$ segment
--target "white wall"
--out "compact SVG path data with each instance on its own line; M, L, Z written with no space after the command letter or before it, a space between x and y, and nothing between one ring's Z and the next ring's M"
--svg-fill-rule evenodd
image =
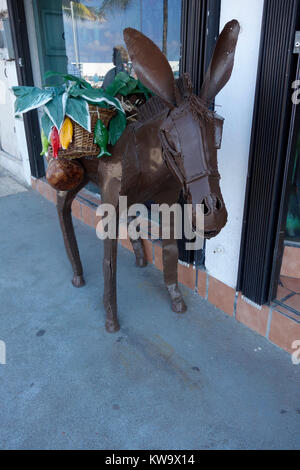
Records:
M1 61L0 66L0 85L1 89L0 112L0 165L14 175L17 180L27 185L31 185L31 174L23 118L14 118L14 103L15 99L10 89L13 86L18 85L15 61Z
M21 182L27 185L31 185L31 176L23 118L14 118L14 96L10 89L13 85L18 85L16 66L15 61L8 61L1 57L0 64L0 165L10 172ZM6 11L6 0L0 0L0 11Z
M220 31L224 26L226 22L235 18L240 22L241 30L236 51L234 70L229 82L216 98L216 104L222 106L215 109L225 118L222 147L218 154L219 169L221 176L221 189L229 216L227 225L217 237L207 242L206 255L206 268L210 274L235 289L237 278L241 235L246 183L254 101L260 41L263 6L264 0L222 0L221 8Z

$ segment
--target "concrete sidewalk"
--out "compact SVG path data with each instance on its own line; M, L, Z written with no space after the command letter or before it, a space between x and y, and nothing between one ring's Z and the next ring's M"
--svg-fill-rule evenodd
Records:
M6 343L6 365L0 365L0 449L9 449L295 449L300 447L300 366L293 365L290 356L241 324L236 322L184 287L188 313L180 317L171 311L167 294L163 286L162 273L152 266L142 269L135 268L133 254L119 246L118 267L118 297L121 331L113 336L105 333L102 301L103 283L101 270L103 247L92 228L75 221L87 286L77 290L71 285L72 271L66 256L54 206L32 191L0 197L0 339Z
M0 197L2 197L18 193L27 191L27 188L26 188L14 179L10 173L6 170L0 166Z

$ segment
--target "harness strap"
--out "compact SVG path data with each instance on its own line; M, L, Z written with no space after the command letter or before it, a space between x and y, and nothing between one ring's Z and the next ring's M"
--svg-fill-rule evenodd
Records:
M162 146L162 154L165 162L168 167L172 172L179 180L183 186L186 192L187 185L199 180L204 177L214 177L220 179L220 175L218 171L211 171L207 170L197 174L187 179L180 169L176 162L176 158L178 161L181 157L181 153L174 151L167 140L167 139L163 130L159 130L159 136ZM180 163L180 161L177 162Z
M175 161L175 158L179 158L180 157L180 153L175 153L174 151L169 144L166 138L164 131L160 130L159 133L159 137L161 142L162 148L162 154L165 162L167 166L174 175L174 176L178 178L182 185L185 187L185 180L184 176Z
M220 179L220 174L217 172L212 172L207 171L200 173L193 176L184 182L187 184L190 184L204 177L214 177Z

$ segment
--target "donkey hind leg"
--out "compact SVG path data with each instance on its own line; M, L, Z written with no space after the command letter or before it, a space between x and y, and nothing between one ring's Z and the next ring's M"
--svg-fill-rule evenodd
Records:
M147 260L145 255L143 242L141 238L136 239L138 240L133 240L131 237L130 240L135 255L136 261L136 266L140 267L144 267L147 266ZM136 217L128 217L128 224L133 221Z
M116 289L117 247L117 237L114 239L110 238L104 239L104 253L103 264L104 286L104 292L103 301L106 312L106 321L105 325L106 329L109 333L117 332L120 328L117 315L117 300ZM118 218L118 209L117 211L117 220ZM118 219L117 221L117 227L118 225Z
M86 184L87 180L85 179L78 188L72 191L57 191L57 211L62 232L65 246L67 254L72 266L74 275L73 274L72 284L76 287L82 287L85 283L83 276L83 271L81 262L76 238L73 225L71 211L71 205L76 195Z
M184 302L182 294L179 289L178 284L178 275L177 271L178 257L178 252L177 241L174 239L163 239L163 265L164 281L167 289L170 296L172 309L177 314L184 313L187 309L185 302Z
M141 267L146 267L147 265L147 260L145 256L144 249L144 247L142 239L134 240L130 239L131 244L133 248L136 259L136 266Z

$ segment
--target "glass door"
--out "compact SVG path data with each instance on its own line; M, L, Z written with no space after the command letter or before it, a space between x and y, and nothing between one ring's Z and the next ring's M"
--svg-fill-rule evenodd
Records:
M68 68L68 60L65 42L65 35L62 8L63 3L62 0L34 0L33 4L38 48L41 76L43 85L56 85L61 83L61 79L56 77L52 77L45 80L44 77L45 73L50 70L62 73L66 73Z
M282 261L279 268L280 272L275 302L277 310L286 315L300 322L300 103L294 106L292 117L292 127L290 133L290 146L289 150L290 156L289 170L287 176L287 181L285 195L285 211L286 217L284 241ZM299 59L297 77L300 78L300 61Z
M166 55L176 76L179 72L180 47L181 0L138 0L95 0L87 0L80 2L65 0L62 4L62 8L65 37L66 52L68 59L68 72L76 74L80 73L82 77L88 80L95 86L102 86L106 75L110 72L108 77L121 70L127 65L129 60L123 38L123 29L130 27L136 28L152 39Z
M85 0L81 1L59 0L34 0L36 26L42 75L48 70L71 73L75 75L79 75L91 82L93 86L102 86L106 75L110 72L110 76L130 65L123 38L123 29L130 27L136 28L152 39L166 55L176 76L179 74L181 17L181 0L116 0Z
M287 191L288 191L288 210L286 228L286 242L300 247L300 112L299 105L297 105L292 148L292 170L289 179Z

